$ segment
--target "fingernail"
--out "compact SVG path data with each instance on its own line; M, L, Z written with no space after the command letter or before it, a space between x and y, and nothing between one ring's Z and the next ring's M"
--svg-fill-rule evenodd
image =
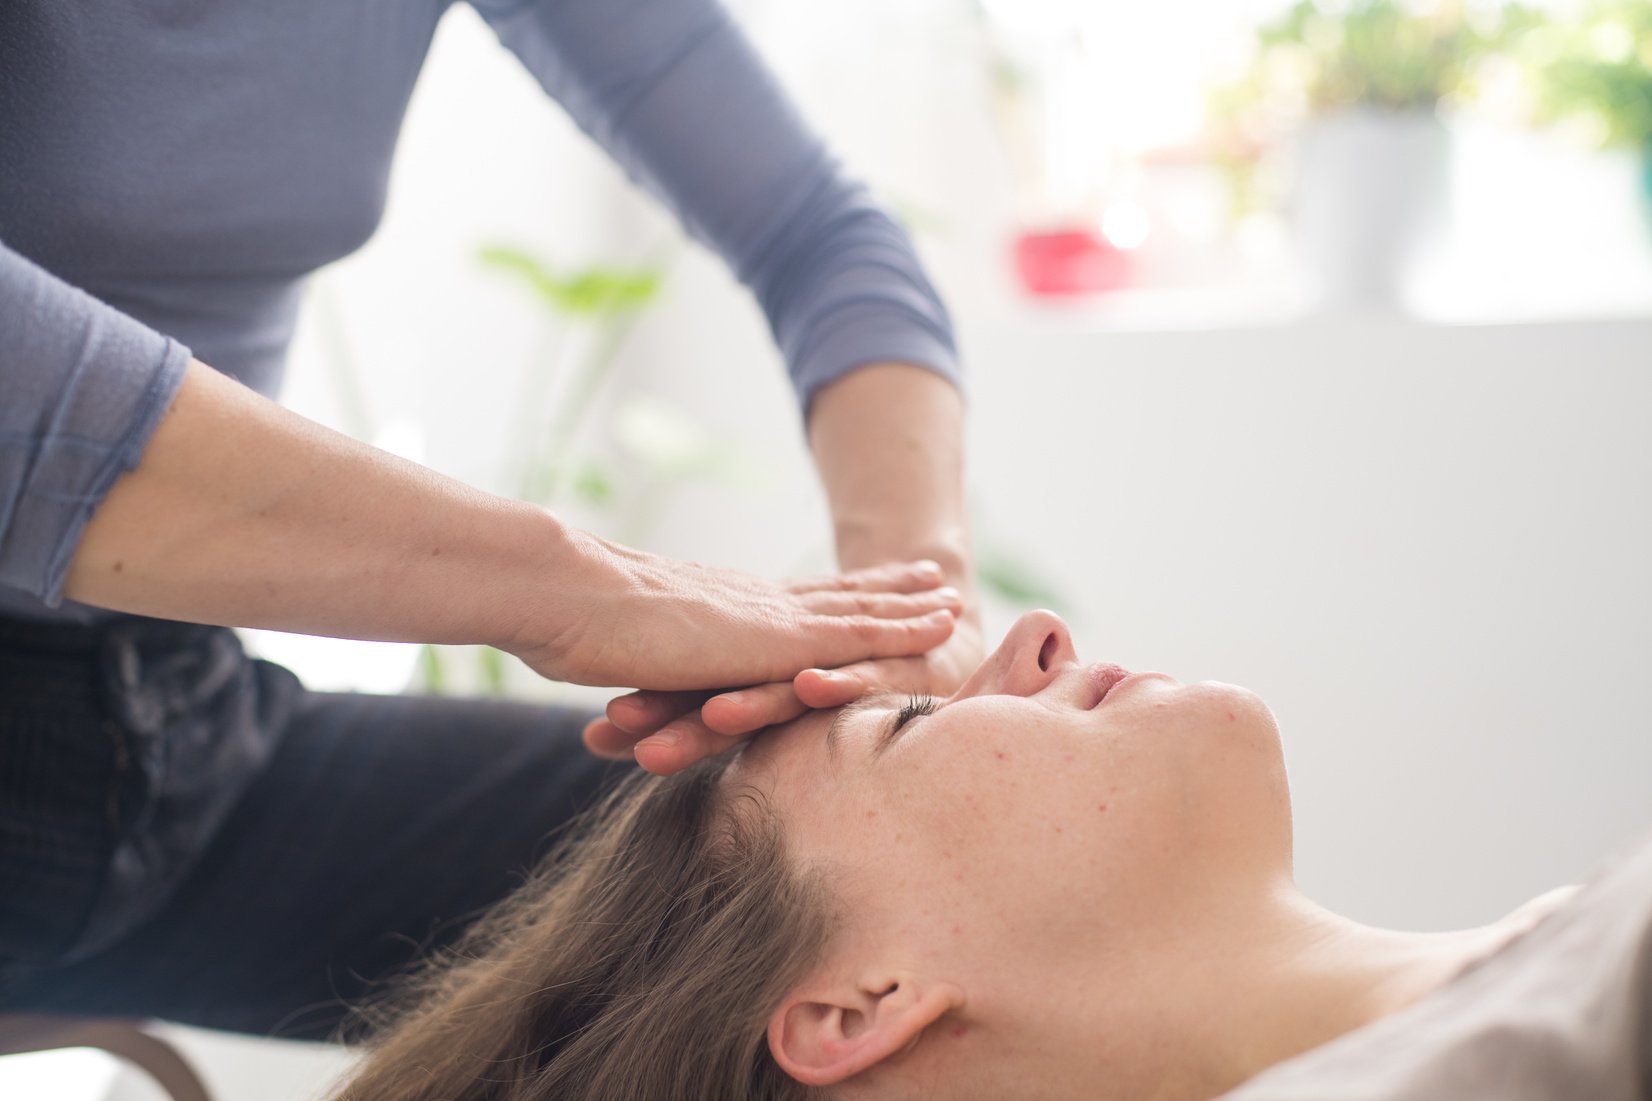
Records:
M961 600L961 592L956 587L950 586L946 586L937 590L936 594L940 599L951 600Z
M744 695L739 692L731 692L729 693L724 693L717 697L730 703L737 705L743 705L745 701Z
M812 670L816 676L828 683L837 684L844 683L848 678L843 674L835 672L823 670Z
M924 559L916 561L914 565L915 570L922 573L942 573L940 564L933 560Z
M681 736L679 732L667 729L659 732L643 740L639 745L653 744L663 748L673 748L680 742Z

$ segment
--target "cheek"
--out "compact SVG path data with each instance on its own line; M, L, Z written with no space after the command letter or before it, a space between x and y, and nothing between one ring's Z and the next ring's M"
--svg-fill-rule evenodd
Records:
M1289 805L1276 724L1266 706L1252 692L1209 682L1143 698L1091 728L1021 724L1011 736L986 737L949 760L929 764L938 785L921 804L930 808L923 833L949 841L935 850L954 880L1076 915L1082 923L1130 926L1147 914L1170 912L1206 890L1212 877L1253 874L1289 865L1290 834ZM973 867L956 867L960 853L969 854Z
M1094 925L1108 901L1100 888L1118 881L1120 868L1151 847L1137 823L1140 802L1126 768L1111 766L1099 747L1073 741L1071 733L1043 732L1022 725L1014 734L973 739L970 744L954 746L904 775L902 784L889 793L900 809L901 831L888 837L884 858L900 868L901 881L945 901L948 910L1004 932L1014 928L1050 930L1069 917Z
M1290 803L1277 724L1262 699L1247 690L1215 681L1186 686L1173 699L1158 702L1152 736L1158 751L1149 767L1144 763L1142 785L1154 793L1143 802L1158 819L1152 827L1159 845L1194 877L1248 877L1289 867L1291 842Z

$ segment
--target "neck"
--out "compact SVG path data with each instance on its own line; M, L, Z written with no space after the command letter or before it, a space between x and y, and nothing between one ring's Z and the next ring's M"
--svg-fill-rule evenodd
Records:
M1498 948L1522 929L1518 912L1486 926L1447 933L1408 933L1367 927L1322 908L1287 883L1264 898L1250 921L1234 923L1224 935L1232 952L1223 983L1231 1012L1218 1014L1203 1042L1202 1078L1187 1094L1188 1099L1217 1096L1269 1067L1407 1008Z
M1255 892L1212 890L1220 904L1185 907L1174 927L1154 932L1155 950L1141 955L1139 947L1063 953L1063 981L1025 984L1011 976L1007 990L1033 993L1030 1001L1000 992L982 994L981 1058L960 1063L947 1045L933 1044L908 1072L931 1083L963 1068L972 1086L958 1090L959 1096L1141 1101L1210 1101L1277 1064L1400 1012L1525 931L1571 896L1572 887L1549 892L1487 926L1445 933L1404 933L1365 926L1334 913L1303 897L1286 874L1271 887Z

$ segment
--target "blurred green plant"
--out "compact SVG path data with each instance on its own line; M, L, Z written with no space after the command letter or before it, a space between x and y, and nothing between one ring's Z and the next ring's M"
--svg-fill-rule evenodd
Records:
M515 493L523 499L549 506L562 501L567 488L591 504L606 505L613 497L614 479L609 471L589 461L577 466L570 460L578 426L584 422L625 340L642 314L657 300L666 272L661 262L630 269L599 265L563 274L520 248L492 245L479 250L480 263L509 277L530 291L546 312L560 323L556 330L563 339L542 368L533 372L523 399L523 415L506 456L507 470L515 472ZM561 376L571 373L567 389L547 426L540 418L551 405L550 391ZM584 329L583 342L569 340L570 330Z
M1590 0L1562 19L1528 6L1512 6L1505 14L1500 46L1517 61L1535 94L1539 122L1567 121L1582 124L1596 144L1652 153L1652 3L1647 0Z
M1064 614L1073 614L1068 601L1047 578L1025 560L1000 549L982 548L976 568L976 578L982 589L1023 610L1045 608Z
M1335 4L1322 0L1300 0L1279 19L1257 29L1257 73L1269 87L1300 96L1305 109L1314 113L1360 105L1399 111L1430 110L1461 87L1466 64L1485 41L1469 25L1459 4L1441 3L1420 9L1390 0L1358 0L1349 4Z

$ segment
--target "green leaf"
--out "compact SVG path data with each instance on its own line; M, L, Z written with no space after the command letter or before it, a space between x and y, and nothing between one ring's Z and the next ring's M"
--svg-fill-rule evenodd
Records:
M572 487L577 496L588 503L599 506L606 506L612 503L616 494L616 485L609 472L593 462L587 462L579 470Z
M536 294L545 305L558 314L586 317L608 317L640 311L657 297L663 281L663 271L656 267L621 268L601 265L562 275L531 254L510 246L495 245L482 248L478 256L483 264L515 277Z
M1020 605L1042 607L1059 611L1066 603L1065 599L1023 562L1003 554L996 554L984 557L977 563L976 578L984 588L1007 600Z
M442 655L435 645L425 644L420 647L418 665L422 690L430 695L445 695L447 686L447 679Z
M478 647L477 657L482 683L491 695L506 695L506 671L505 656L501 651L489 646Z

